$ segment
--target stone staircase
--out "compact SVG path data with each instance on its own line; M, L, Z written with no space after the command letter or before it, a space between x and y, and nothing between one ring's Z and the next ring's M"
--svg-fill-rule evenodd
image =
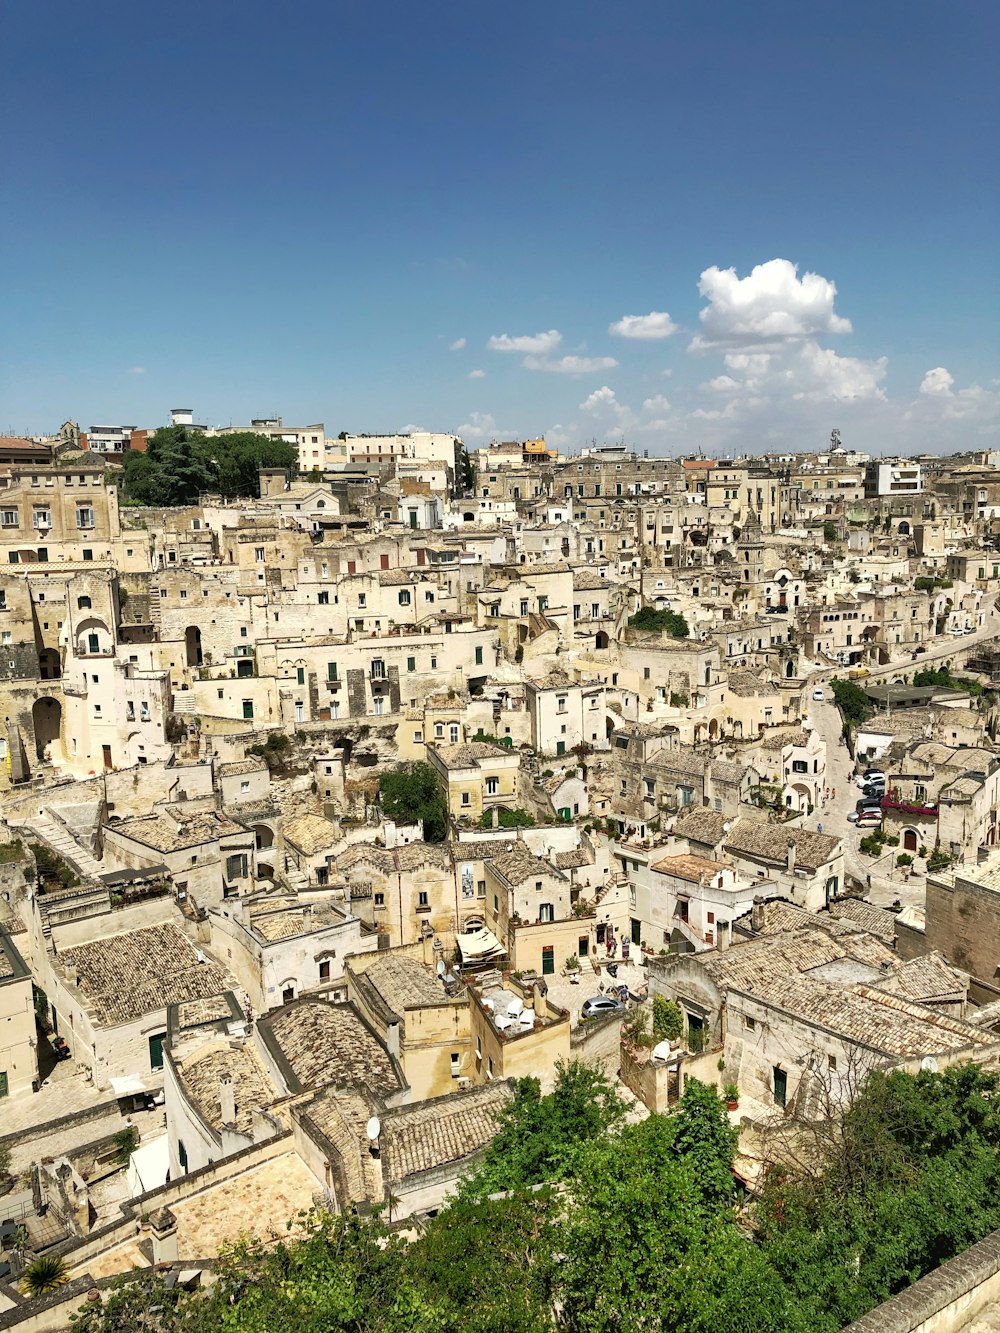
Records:
M103 873L104 868L88 849L75 839L62 821L50 814L38 814L23 822L21 829L42 841L62 858L81 876L92 878Z
M179 716L198 716L198 711L195 705L193 692L178 690L173 692L172 705L172 711Z

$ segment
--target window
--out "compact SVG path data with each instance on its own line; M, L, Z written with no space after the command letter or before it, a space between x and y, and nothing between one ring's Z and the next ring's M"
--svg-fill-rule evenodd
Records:
M828 1057L828 1068L831 1072L835 1072L837 1069L837 1056L830 1054Z
M416 671L416 660L415 656L409 656L407 659L407 670L410 674Z
M475 648L475 665L483 665L483 648L480 646Z
M418 907L425 908L429 907L429 893L425 890L418 891Z
M87 638L88 646L88 652L94 654L99 653L99 636L95 633L90 633Z
M371 679L386 679L386 672L384 660L380 659L372 659L371 666Z
M497 795L499 790L499 779L496 777L488 777L486 780L486 794L490 796Z
M126 721L135 721L135 710L133 701L130 700L126 702Z
M254 553L256 563L263 563L265 560L265 547L256 547Z
M486 880L477 880L477 896L481 898L485 898L486 892Z
M85 506L78 506L76 512L76 520L78 529L91 529L95 527L95 512L93 508Z
M432 656L430 660L430 664L432 671L437 669L437 656Z
M36 508L33 512L33 528L40 530L44 530L51 527L51 511L47 508Z
M438 739L442 739L444 735L444 724L439 722L440 723L435 723L435 737Z
M254 716L254 706L252 700L245 700L242 701L242 715L245 720L253 720Z
M358 598L358 609L366 609L366 593L359 593Z
M336 662L328 662L328 673L327 677L329 682L334 682L338 681L337 666Z
M374 713L379 716L383 715L384 711L385 700L383 695L377 693L373 698Z
M303 667L298 667L296 670L296 678L297 684L302 685L305 683L305 671Z
M468 807L471 803L471 798L469 792L463 792L461 795L461 805L464 807Z
M554 975L555 971L555 967L554 946L543 946L541 953L542 955L542 975Z
M226 866L227 879L231 880L241 878L246 878L247 874L248 864L247 855L244 853L235 853L227 857Z
M754 1031L756 1028L756 1019L748 1015L744 1015L743 1024L744 1028L748 1031Z
M319 962L319 981L328 981L330 978L330 962L327 958Z
M18 510L14 508L0 509L0 526L7 527L17 527L19 522Z
M329 605L329 592L325 590L318 592L317 599L319 605Z
M384 907L384 892L376 892L374 895L374 903L375 907Z
M452 1052L450 1057L451 1065L451 1076L454 1078L459 1078L461 1069L461 1055L457 1052Z
M398 595L399 606L409 606L411 602L411 593L407 590L401 590Z
M158 1070L163 1068L164 1063L163 1050L166 1033L151 1035L148 1039L149 1057L151 1070Z
M539 905L539 921L543 923L550 923L554 921L554 905L550 903L543 903Z

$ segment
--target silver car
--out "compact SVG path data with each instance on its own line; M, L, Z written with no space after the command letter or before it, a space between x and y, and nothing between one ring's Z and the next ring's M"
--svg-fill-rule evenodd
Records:
M598 995L586 1000L581 1007L581 1018L589 1018L599 1016L603 1014L623 1011L626 1007L618 998L608 995Z

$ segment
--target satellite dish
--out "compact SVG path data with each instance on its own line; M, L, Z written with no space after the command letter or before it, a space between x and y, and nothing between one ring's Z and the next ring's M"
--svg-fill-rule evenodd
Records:
M446 966L443 960L439 958L437 962L436 969L438 977L443 977L446 970Z
M368 1137L372 1142L379 1138L381 1127L380 1120L374 1116L367 1121L366 1132Z
M925 1056L921 1062L921 1069L927 1072L934 1073L938 1072L938 1064L936 1058L932 1056Z

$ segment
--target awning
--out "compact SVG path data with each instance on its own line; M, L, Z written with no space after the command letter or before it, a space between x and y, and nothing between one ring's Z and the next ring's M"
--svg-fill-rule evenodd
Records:
M148 1090L143 1080L139 1076L133 1075L132 1076L114 1077L110 1079L111 1086L116 1098L145 1094Z
M487 961L504 956L506 951L493 933L483 926L468 933L457 935L456 943L462 962L472 964Z

